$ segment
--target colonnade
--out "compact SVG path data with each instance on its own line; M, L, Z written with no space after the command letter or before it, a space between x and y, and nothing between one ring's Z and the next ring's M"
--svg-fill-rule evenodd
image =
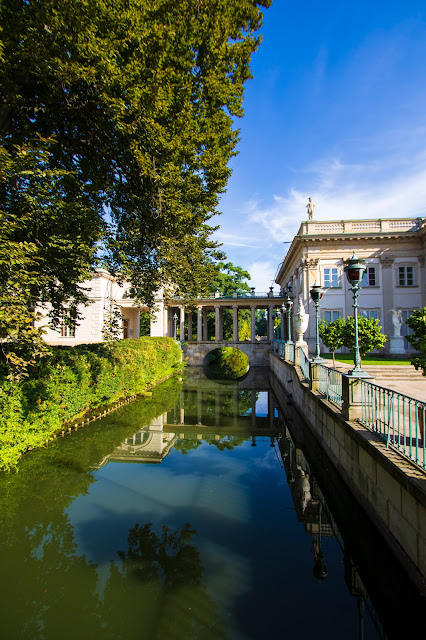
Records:
M164 309L165 316L164 320L164 324L167 329L167 335L174 337L176 335L182 341L194 341L201 342L209 340L207 322L207 312L214 310L214 339L217 341L223 341L223 313L224 309L232 309L233 318L232 329L232 342L239 342L239 335L238 314L240 309L250 309L250 342L256 342L256 309L266 309L267 313L267 339L271 341L274 337L274 310L280 308L280 302L276 300L275 304L270 304L266 306L260 306L259 304L243 305L233 304L229 306L219 304L209 305L198 304L196 307L197 318L196 323L196 327L193 326L193 311L187 311L183 305L175 305Z

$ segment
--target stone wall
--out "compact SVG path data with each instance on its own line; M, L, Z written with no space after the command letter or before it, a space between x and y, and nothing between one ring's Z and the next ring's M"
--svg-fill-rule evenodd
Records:
M271 343L268 341L246 342L218 341L210 341L206 342L181 342L184 357L188 359L187 366L202 366L206 355L212 351L220 347L230 347L238 349L245 353L248 357L250 362L250 366L268 366L269 362L269 356L271 349Z
M341 475L344 481L375 523L379 527L386 542L405 565L420 588L426 595L426 474L395 451L389 448L373 433L354 421L345 421L338 408L323 398L319 392L312 391L303 380L301 370L271 353L270 358L270 368L273 374L272 387L279 403L284 405L290 402L295 405L319 443Z

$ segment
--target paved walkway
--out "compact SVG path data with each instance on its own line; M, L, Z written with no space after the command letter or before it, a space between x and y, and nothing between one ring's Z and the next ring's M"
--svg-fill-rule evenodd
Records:
M416 371L413 367L402 366L397 368L404 372L400 379L395 376L395 366L389 367L385 365L381 365L380 370L378 366L374 366L374 379L373 383L378 385L398 392L426 403L426 377L422 376L420 372ZM336 361L336 369L346 371L354 366L348 364ZM327 366L332 366L332 361L326 361ZM363 368L368 371L370 367L365 365ZM412 377L409 377L408 370L412 372ZM392 377L385 375L391 371ZM383 379L380 374L383 371ZM376 373L379 369L380 373Z

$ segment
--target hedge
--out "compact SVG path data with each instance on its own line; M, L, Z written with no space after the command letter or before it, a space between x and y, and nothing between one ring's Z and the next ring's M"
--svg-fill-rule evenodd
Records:
M144 337L137 339L122 340L107 344L81 345L74 347L52 347L50 355L44 358L24 382L12 383L5 379L0 380L0 469L14 468L22 454L29 449L41 446L67 423L101 406L111 404L122 398L142 393L166 377L182 369L180 346L171 338L159 338Z

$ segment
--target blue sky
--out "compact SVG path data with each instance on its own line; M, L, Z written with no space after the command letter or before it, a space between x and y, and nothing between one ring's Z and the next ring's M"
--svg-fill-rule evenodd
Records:
M214 237L222 243L229 260L247 269L252 274L252 283L259 292L267 290L288 247L283 242L292 240L303 220L307 219L306 206L309 195L316 204L315 220L412 216L426 216L426 0L376 0L352 2L345 0L308 0L299 4L285 0L274 0L272 7L264 12L263 43L252 60L253 79L247 83L244 103L245 115L237 124L241 131L238 156L231 161L232 175L220 203L221 216L212 220L221 227Z

